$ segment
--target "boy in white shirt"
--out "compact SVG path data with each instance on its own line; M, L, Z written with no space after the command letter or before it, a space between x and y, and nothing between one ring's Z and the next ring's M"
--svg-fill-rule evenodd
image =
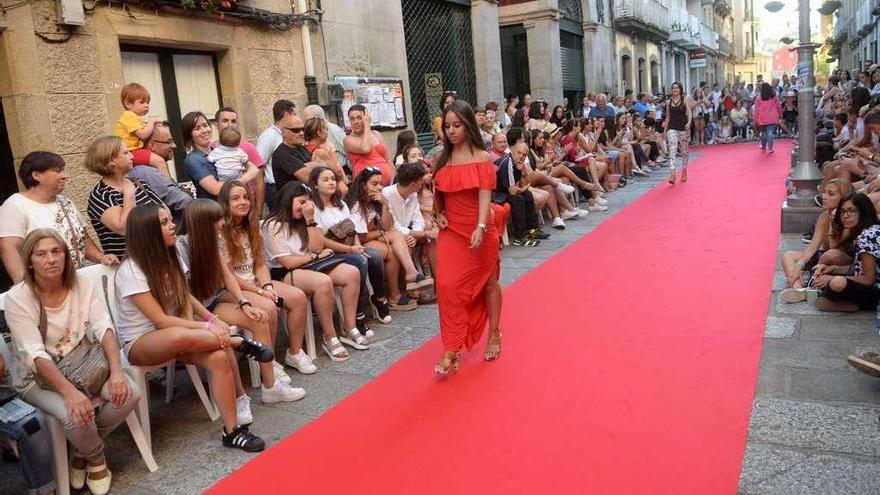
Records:
M413 249L419 244L425 244L430 258L432 267L436 266L436 246L437 230L426 230L425 222L421 212L418 194L422 187L426 169L421 162L402 164L397 170L395 179L396 183L383 189L382 194L387 200L388 207L394 222L394 229L402 233L409 249Z

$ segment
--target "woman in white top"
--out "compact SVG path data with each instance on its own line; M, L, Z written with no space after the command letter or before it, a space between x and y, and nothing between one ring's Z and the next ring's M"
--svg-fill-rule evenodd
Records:
M70 481L74 489L81 489L86 483L93 494L106 494L110 489L111 473L107 468L102 437L114 429L136 405L139 398L135 382L122 371L118 343L100 290L85 279L78 278L69 249L64 239L53 229L41 228L28 233L22 247L22 257L28 266L23 281L12 288L6 295L5 317L11 330L17 371L15 387L25 401L58 420L63 426L64 435L74 448ZM94 387L88 390L81 389L60 370L83 362L82 351L93 345L100 346L109 369L109 375L97 377ZM103 385L96 385L103 378ZM97 409L93 400L99 402Z
M177 238L177 250L189 282L190 291L205 307L228 323L252 332L255 340L274 349L274 337L277 332L278 311L271 300L249 291L245 296L229 266L221 258L218 245L218 238L223 225L223 210L216 201L198 197L184 211L182 227ZM305 390L290 386L291 379L278 362L260 363L262 381L261 400L265 403L299 400L305 396ZM237 407L240 424L250 424L252 420L249 404L250 399L245 393L238 373L236 373ZM298 335L301 343L304 329L300 327ZM296 319L305 320L305 314L298 314ZM297 332L289 331L292 340Z
M416 305L405 292L424 289L433 286L433 279L420 273L413 262L410 250L403 235L393 225L394 221L388 206L388 201L382 193L381 174L380 169L367 167L353 181L346 202L351 212L351 217L360 242L368 250L374 251L377 256L384 260L388 284L390 307L395 310L408 310L415 309ZM399 276L401 267L404 271L405 287L399 287ZM409 145L405 150L411 149L413 145Z
M9 197L0 208L0 256L7 272L13 282L19 282L24 278L25 266L19 251L25 237L29 232L39 228L51 228L60 234L70 249L71 260L75 268L81 268L86 260L112 265L118 264L119 260L113 255L105 255L84 229L82 220L76 207L71 200L62 195L68 177L62 157L54 153L35 150L24 157L17 172L25 190Z
M287 324L289 340L284 362L306 374L314 373L316 368L309 357L302 349L308 305L307 297L304 291L271 277L269 266L266 262L259 222L259 212L253 206L253 201L248 188L243 183L236 181L229 181L221 188L218 199L224 215L224 219L218 242L221 257L233 272L241 289L267 299L287 310ZM283 379L286 373L276 365L276 377ZM274 349L275 331L270 331ZM273 321L272 328L276 325Z
M204 368L209 372L212 395L218 407L223 425L222 443L225 447L242 449L247 452L258 452L265 448L263 440L250 433L246 425L237 425L235 370L231 363L232 348L263 362L270 362L274 357L272 350L241 335L230 335L232 328L189 293L186 279L176 248L175 226L168 209L151 204L135 207L129 214L126 231L128 257L116 272L115 285L119 339L129 362L137 366L156 366L173 359Z
M315 204L315 221L323 234L324 247L331 249L347 263L358 268L361 278L361 286L356 321L356 325L363 339L353 338L354 344L349 343L346 335L341 338L342 342L358 348L369 343L368 339L373 338L373 332L367 324L367 315L370 311L371 302L376 307L381 323L390 323L391 319L388 301L382 252L362 246L355 242L357 232L348 207L343 201L333 176L325 167L316 167L311 172L309 178L309 186L312 190L312 200ZM372 286L373 294L371 297L366 284L368 277Z
M310 199L311 189L300 181L292 181L279 190L278 201L270 217L262 224L262 232L265 239L266 255L273 280L282 281L303 290L310 297L324 335L322 348L333 361L344 361L350 357L337 335L333 318L334 304L334 286L340 287L343 310L343 322L350 334L359 334L355 322L356 307L360 290L360 275L357 269L337 258L332 250L323 246L323 235L315 220L315 207Z

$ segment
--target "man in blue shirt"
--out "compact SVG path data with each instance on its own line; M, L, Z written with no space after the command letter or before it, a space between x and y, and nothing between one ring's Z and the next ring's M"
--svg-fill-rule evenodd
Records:
M646 101L646 93L641 93L637 95L638 101L634 104L632 108L638 112L642 118L645 118L646 114L648 110L648 104Z
M603 117L610 122L613 122L615 115L615 110L608 105L607 95L603 93L598 93L596 100L597 105L590 110L589 118L598 118Z

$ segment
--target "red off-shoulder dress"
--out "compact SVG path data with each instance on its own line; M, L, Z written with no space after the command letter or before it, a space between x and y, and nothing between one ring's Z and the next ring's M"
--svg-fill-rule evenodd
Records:
M464 347L470 349L480 338L487 324L488 314L484 295L486 286L491 277L497 278L499 267L499 233L491 218L487 218L487 228L481 245L476 249L469 249L471 237L478 224L479 204L478 193L480 189L494 190L496 186L496 168L491 161L444 166L434 177L435 191L441 193L448 227L440 231L438 239L438 265L435 280L438 301L442 342L445 351L457 351Z

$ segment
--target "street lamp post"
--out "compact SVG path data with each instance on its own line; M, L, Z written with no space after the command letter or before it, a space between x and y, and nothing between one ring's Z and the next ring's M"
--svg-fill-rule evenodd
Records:
M798 47L798 146L797 161L791 172L790 178L794 186L794 191L787 197L782 209L782 232L802 232L812 227L821 210L816 205L814 200L822 175L815 162L815 111L814 90L815 84L813 64L813 56L816 45L811 42L810 13L809 0L799 0L799 33L800 43Z

